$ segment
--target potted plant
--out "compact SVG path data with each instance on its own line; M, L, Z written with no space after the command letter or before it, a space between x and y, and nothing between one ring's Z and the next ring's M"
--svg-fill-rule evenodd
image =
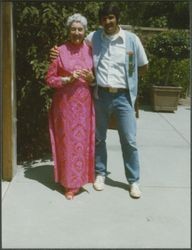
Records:
M189 36L187 32L182 30L168 30L153 36L149 41L147 45L147 49L150 55L157 61L161 62L161 68L158 80L155 84L152 84L151 93L152 105L154 111L173 111L177 110L178 102L182 88L179 82L173 82L173 78L171 77L173 73L174 69L174 63L180 61L184 59L189 58Z

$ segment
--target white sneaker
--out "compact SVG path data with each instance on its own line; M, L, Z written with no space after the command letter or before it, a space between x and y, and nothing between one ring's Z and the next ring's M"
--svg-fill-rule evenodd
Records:
M133 198L140 198L141 196L141 192L137 183L134 183L130 184L130 190L129 188L130 196Z
M104 184L105 180L105 176L99 175L97 175L94 183L93 186L97 191L100 191L104 190L104 186L105 182Z

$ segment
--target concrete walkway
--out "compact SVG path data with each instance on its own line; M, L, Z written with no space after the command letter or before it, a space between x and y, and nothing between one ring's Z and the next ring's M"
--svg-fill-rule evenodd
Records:
M190 227L191 223L190 210L190 111L190 107L181 105L175 113L158 113L145 109L140 110L140 116L137 120L138 128L138 144L140 152L141 172L141 183L142 197L137 200L131 198L127 190L127 184L124 174L120 145L117 132L113 130L108 130L108 169L110 173L106 181L106 187L104 191L100 192L95 191L90 184L85 186L85 190L72 201L65 200L61 188L53 182L53 165L51 161L40 161L27 166L18 166L17 174L10 183L2 182L2 248L85 248L190 248Z

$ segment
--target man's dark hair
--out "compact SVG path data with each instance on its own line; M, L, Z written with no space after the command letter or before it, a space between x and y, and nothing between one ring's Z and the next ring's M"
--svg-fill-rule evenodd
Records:
M101 23L101 19L105 16L112 14L116 17L117 23L118 23L120 15L120 13L119 9L116 4L106 2L100 9L99 12L99 20Z

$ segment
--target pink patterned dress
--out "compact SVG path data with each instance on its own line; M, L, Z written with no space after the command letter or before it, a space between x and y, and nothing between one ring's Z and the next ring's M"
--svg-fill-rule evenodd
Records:
M51 87L56 89L52 100L52 104L49 113L49 127L53 159L54 161L54 171L55 181L59 183L66 188L79 188L88 183L92 183L94 180L94 164L95 142L95 114L91 88L85 80L80 78L72 83L70 83L63 85L61 81L61 76L69 76L74 70L81 69L93 69L93 63L90 48L84 43L80 45L74 45L67 41L65 44L59 47L59 55L49 67L46 77L46 83Z

